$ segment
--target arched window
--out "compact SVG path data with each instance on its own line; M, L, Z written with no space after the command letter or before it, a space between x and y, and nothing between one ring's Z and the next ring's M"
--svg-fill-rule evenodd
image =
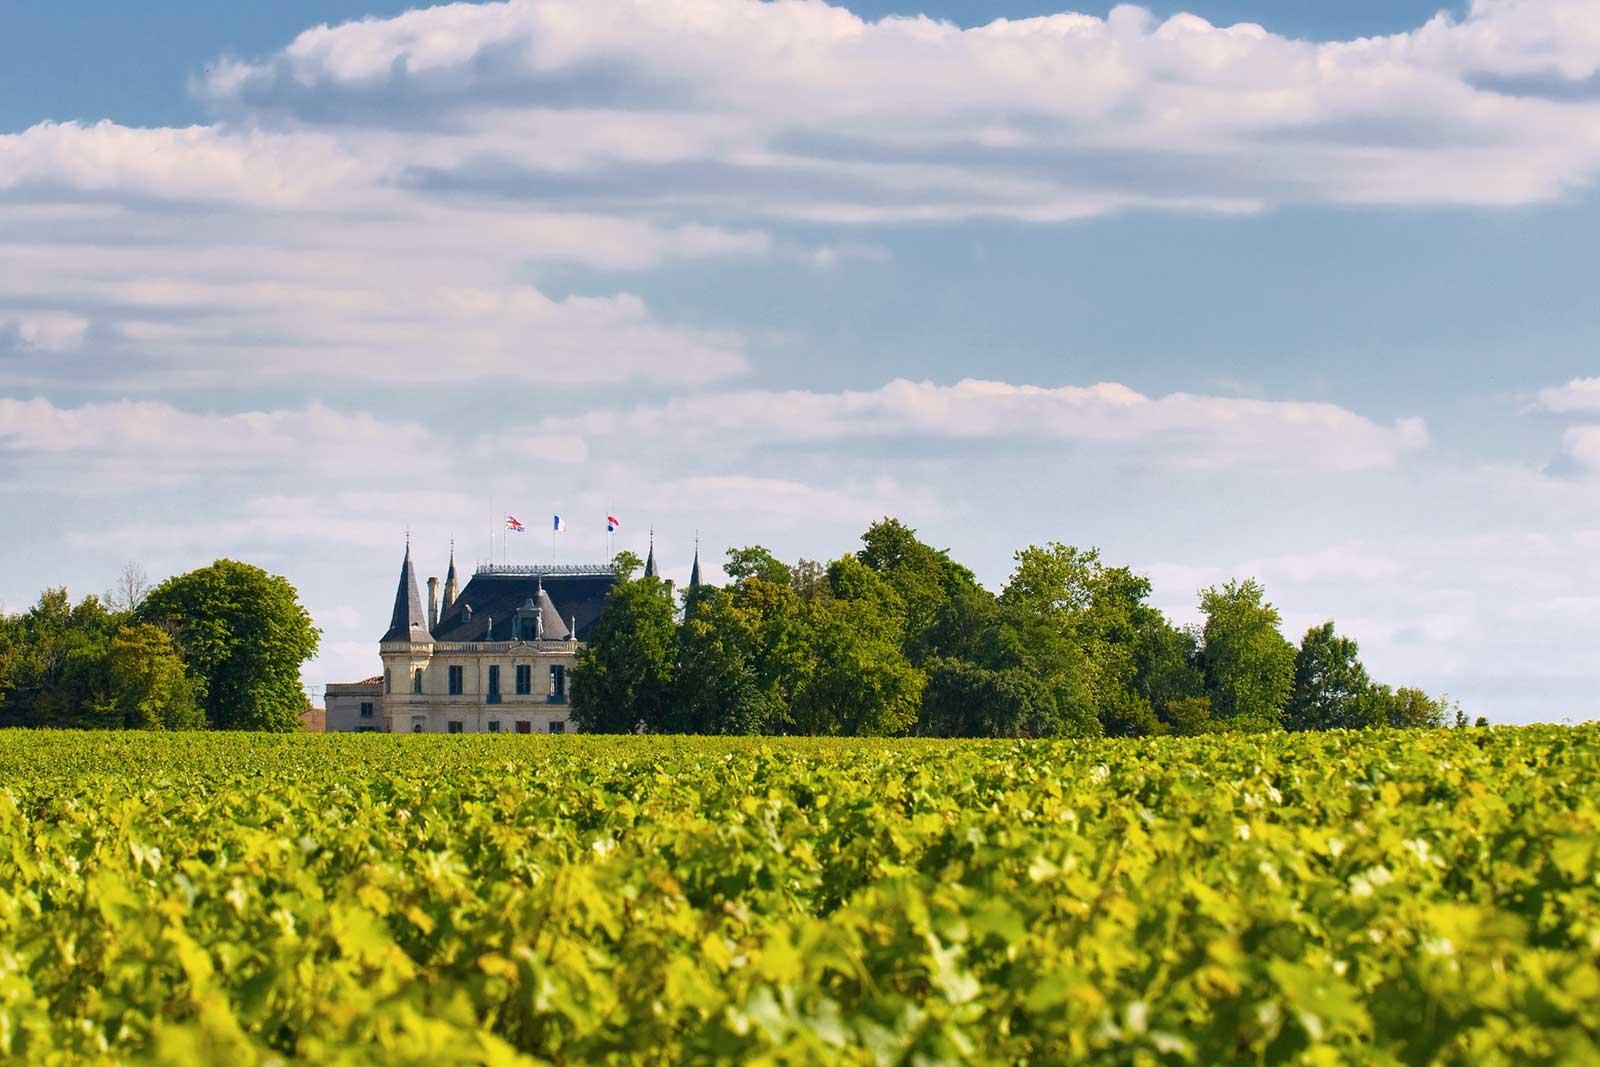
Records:
M416 668L414 672L412 692L415 694L423 694L423 668Z

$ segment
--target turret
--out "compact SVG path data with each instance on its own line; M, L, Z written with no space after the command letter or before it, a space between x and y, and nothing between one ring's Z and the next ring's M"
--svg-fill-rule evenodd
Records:
M456 601L459 593L454 559L453 540L451 540L449 564L445 581L443 599L441 609L441 615L447 617Z
M380 639L381 643L418 643L433 644L433 639L423 609L410 557L408 541L397 587L389 631Z

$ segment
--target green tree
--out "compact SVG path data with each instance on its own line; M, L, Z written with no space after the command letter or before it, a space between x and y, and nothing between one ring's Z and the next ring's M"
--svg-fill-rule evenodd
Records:
M1196 706L1187 702L1204 698L1205 680L1199 665L1199 634L1191 628L1177 628L1153 609L1139 625L1133 648L1134 671L1132 689L1147 702L1158 719L1173 732L1180 732L1179 715L1173 708L1183 703L1182 717L1185 729L1195 721ZM1209 700L1204 704L1204 718L1210 718Z
M1280 615L1266 600L1263 587L1254 580L1235 581L1201 591L1200 607L1206 617L1199 660L1204 675L1213 718L1236 730L1260 730L1280 728L1284 706L1294 686L1296 648L1279 633Z
M1139 643L1144 630L1165 620L1145 602L1150 594L1150 581L1126 568L1105 566L1097 549L1084 549L1053 542L1023 549L1015 554L1016 567L999 600L1011 617L1036 619L1054 638L1049 644L1060 661L1051 671L1060 678L1070 669L1099 720L1101 731L1112 736L1162 732L1162 724L1148 695L1139 691Z
M98 709L107 719L106 725L150 729L196 729L205 726L205 718L198 699L198 686L189 675L172 639L166 632L151 624L132 624L124 627L111 639L107 664L109 691L107 698L98 702Z
M320 635L288 580L248 564L222 558L211 565L165 581L150 593L134 616L137 621L156 625L175 633L191 676L198 684L207 722L213 728L291 731L302 729L301 717L309 705L300 681L300 666L317 652Z
M930 661L919 724L922 733L932 736L957 737L1009 737L1036 736L1043 724L1053 724L1057 717L1056 697L1044 680L1022 668L990 669L968 661L951 658Z
M942 650L932 647L926 635L943 605L953 597L980 588L972 572L951 559L947 550L936 549L918 540L913 529L893 518L885 518L871 526L862 536L863 548L857 552L856 559L884 579L899 601L905 620L905 649L912 662L920 664L927 656L941 654Z
M1368 699L1376 706L1374 716L1379 724L1397 728L1433 729L1446 727L1448 721L1447 702L1444 698L1433 698L1419 688L1403 687L1391 690L1387 685L1374 685ZM1464 726L1464 714L1457 709L1457 723Z
M810 602L805 625L804 667L798 672L791 709L792 720L802 733L882 736L904 733L915 723L925 682L924 674L910 663L904 652L905 618L903 603L888 582L856 557L845 557L829 565L830 600Z
M769 722L774 716L774 708L767 692L762 689L756 671L758 633L751 617L736 606L732 592L717 588L698 600L687 613L678 631L678 652L666 722L673 731L698 734L751 734L769 732Z
M585 647L579 651L572 680L571 717L579 729L589 732L632 733L642 725L651 730L669 729L669 704L676 653L676 628L673 605L665 582L653 577L618 581L612 588Z
M1295 658L1293 690L1285 708L1284 725L1292 730L1357 729L1379 725L1384 722L1382 702L1358 656L1358 645L1354 640L1337 634L1330 620L1307 630Z
M4 687L0 694L0 725L69 728L96 725L91 703L110 687L106 669L111 639L126 616L109 609L100 598L90 595L74 606L65 588L46 590L35 605L6 625Z
M755 578L780 586L788 586L791 582L791 569L779 560L765 547L757 545L740 548L732 548L727 551L728 562L724 566L724 573L735 582L748 578Z

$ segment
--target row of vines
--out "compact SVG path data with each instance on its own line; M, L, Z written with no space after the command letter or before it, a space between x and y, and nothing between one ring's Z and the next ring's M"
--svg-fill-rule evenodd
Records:
M0 734L0 1061L35 1064L875 1064L1592 1064L1600 1061L1600 729L1546 728L1232 736L1091 742L777 741L677 738L151 736L48 733Z

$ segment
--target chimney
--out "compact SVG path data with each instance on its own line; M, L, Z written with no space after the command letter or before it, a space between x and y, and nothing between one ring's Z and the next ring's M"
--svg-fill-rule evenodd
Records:
M428 615L430 632L438 626L438 598L439 581L438 577L430 577L427 582L428 588Z

